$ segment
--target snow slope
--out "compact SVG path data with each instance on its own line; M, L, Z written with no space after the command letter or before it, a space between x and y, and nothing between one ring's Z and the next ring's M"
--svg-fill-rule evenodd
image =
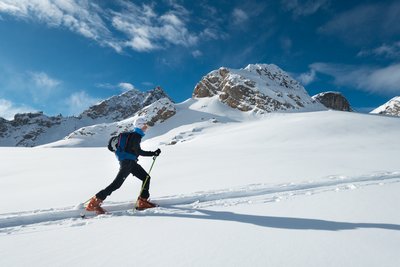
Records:
M156 160L152 176L151 197L163 207L143 212L132 212L132 206L141 186L136 179L129 177L121 188L106 200L104 206L114 213L87 219L79 218L81 204L113 180L119 166L107 148L0 148L0 266L90 266L308 266L399 266L400 224L399 206L400 200L400 165L398 160L400 123L398 118L332 111L280 114L271 114L262 119L241 118L236 112L227 118L218 117L219 104L192 102L181 103L190 115L177 112L170 120L151 129L142 147L149 150L161 148L163 154ZM151 158L143 158L139 161L147 170L152 162ZM199 120L191 121L197 115Z

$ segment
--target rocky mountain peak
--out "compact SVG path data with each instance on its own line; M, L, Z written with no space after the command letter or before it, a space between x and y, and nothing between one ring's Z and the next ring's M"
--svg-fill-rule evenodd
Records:
M107 99L91 107L83 112L80 116L83 117L88 117L94 120L101 120L102 122L106 122L117 121L125 119L132 116L141 109L146 106L160 99L169 97L161 87L157 87L152 90L146 92L142 92L138 90L134 89L128 91L116 96Z
M292 78L277 66L272 64L251 64L242 69L231 69L222 67L209 73L196 85L192 96L196 98L212 97L218 96L220 101L233 108L245 111L266 112L303 109L306 108L323 109L324 107L311 98L301 84Z
M379 114L393 116L400 116L400 96L397 96L393 98L386 103L377 108L372 111L370 112L374 114Z
M330 109L341 111L353 111L350 105L348 100L339 92L335 92L330 91L326 92L323 92L313 96L312 98L316 100L322 104L326 107Z

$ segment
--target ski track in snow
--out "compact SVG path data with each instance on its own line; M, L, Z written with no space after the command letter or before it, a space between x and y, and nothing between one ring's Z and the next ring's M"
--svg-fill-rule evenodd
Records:
M23 230L34 231L38 226L73 227L86 225L92 221L80 218L83 212L87 218L99 219L108 218L116 216L130 216L161 215L189 213L197 212L197 209L219 206L230 206L242 204L263 203L274 202L297 196L304 196L327 192L346 190L353 190L361 187L375 185L380 185L400 182L400 172L389 172L377 174L353 177L337 176L331 176L326 179L301 183L291 183L274 185L262 184L256 184L235 188L202 192L197 192L193 194L170 196L154 199L161 207L156 208L143 211L133 211L134 202L105 202L103 206L110 214L96 216L92 213L83 211L83 203L75 206L62 208L19 212L0 214L0 234L13 234Z

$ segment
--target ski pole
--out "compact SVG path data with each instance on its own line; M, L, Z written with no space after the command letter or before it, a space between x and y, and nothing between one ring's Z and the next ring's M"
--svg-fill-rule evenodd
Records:
M153 161L150 168L148 172L148 174L141 188L141 190L139 196L141 195L147 182L150 177L150 173L154 165L155 161L157 157L158 156L153 156Z

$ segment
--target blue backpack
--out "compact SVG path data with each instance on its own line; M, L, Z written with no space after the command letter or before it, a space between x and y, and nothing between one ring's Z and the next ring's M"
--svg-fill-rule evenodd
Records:
M118 135L112 136L109 140L108 145L108 149L112 152L126 152L127 145L132 134L131 132L124 132L126 133L121 133Z

